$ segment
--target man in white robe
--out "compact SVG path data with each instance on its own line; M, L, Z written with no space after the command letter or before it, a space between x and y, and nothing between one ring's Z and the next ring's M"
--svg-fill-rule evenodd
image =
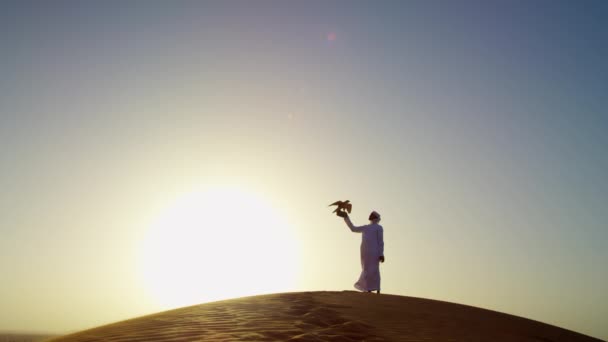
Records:
M337 215L343 217L347 225L353 233L362 233L362 240L360 250L360 254L362 270L359 279L354 285L357 290L370 292L375 291L380 294L380 274L379 263L385 261L384 254L383 227L379 224L381 217L377 212L373 211L369 216L370 224L358 227L354 226L346 212L339 211Z

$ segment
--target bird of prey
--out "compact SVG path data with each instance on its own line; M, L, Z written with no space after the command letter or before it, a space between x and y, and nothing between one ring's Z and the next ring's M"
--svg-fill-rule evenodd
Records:
M336 212L345 210L350 214L352 210L352 205L349 200L345 200L347 201L337 201L329 205L330 206L337 206L337 208L332 212L334 213L338 213Z

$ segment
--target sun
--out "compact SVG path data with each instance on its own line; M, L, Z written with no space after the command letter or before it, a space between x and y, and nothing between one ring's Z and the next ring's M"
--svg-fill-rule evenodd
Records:
M282 215L260 196L237 188L217 188L192 192L179 198L163 212L159 216L149 228L142 242L140 261L140 270L145 289L155 301L165 307L175 307L255 294L293 291L298 269L298 246L293 230Z

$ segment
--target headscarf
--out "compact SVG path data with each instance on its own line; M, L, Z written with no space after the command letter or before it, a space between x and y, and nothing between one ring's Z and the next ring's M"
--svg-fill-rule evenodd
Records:
M369 216L369 220L372 221L376 220L381 218L380 214L375 211L372 211Z

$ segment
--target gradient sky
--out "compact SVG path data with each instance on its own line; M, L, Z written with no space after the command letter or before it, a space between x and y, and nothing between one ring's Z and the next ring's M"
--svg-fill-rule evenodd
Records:
M290 223L300 246L297 284L284 290L350 290L359 273L358 240L325 206L332 201L347 198L354 202L353 221L362 225L371 209L383 214L387 262L382 266L383 292L452 301L520 315L608 340L608 112L608 3L604 1L365 1L190 1L17 2L0 4L0 275L0 329L62 332L71 331L165 309L144 295L135 254L150 221L183 194L204 184L239 187L264 195ZM225 240L226 253L236 253Z

